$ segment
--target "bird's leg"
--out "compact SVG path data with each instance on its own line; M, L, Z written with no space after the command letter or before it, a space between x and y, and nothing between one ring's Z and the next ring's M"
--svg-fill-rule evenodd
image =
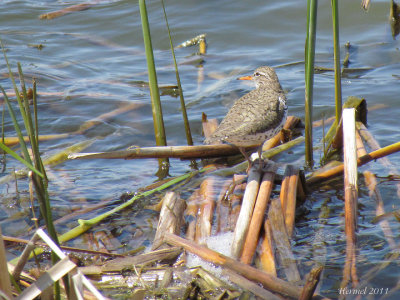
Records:
M259 145L258 151L257 154L258 152L259 166L259 171L261 172L264 166L264 161L262 157L263 142L260 147Z
M248 162L248 166L246 172L247 173L248 173L251 167L253 162L252 163L251 159L247 153L246 154L245 148L241 147L238 147L238 148L241 153L246 159Z

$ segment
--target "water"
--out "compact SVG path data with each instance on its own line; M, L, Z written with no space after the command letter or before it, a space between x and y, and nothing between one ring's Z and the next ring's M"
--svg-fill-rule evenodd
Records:
M39 95L39 121L41 134L69 133L75 131L86 121L124 105L134 102L142 104L139 108L106 121L82 135L42 143L41 149L46 156L77 142L100 136L85 152L120 150L133 145L154 146L149 89L134 83L138 81L147 81L146 66L138 6L134 1L103 1L89 9L51 20L39 20L38 15L66 7L67 2L29 1L3 1L0 5L0 35L8 50L7 54L14 71L19 61L28 77L37 77ZM222 118L234 101L253 87L235 80L238 75L250 74L259 65L275 66L282 85L288 93L289 114L304 118L304 50L306 14L304 1L168 1L166 8L175 45L202 33L207 33L208 52L202 65L186 63L195 59L196 48L179 49L176 53L195 144L202 144L201 125L201 113L206 112L210 118ZM343 45L348 40L351 44L350 67L367 69L342 79L343 99L350 95L366 98L369 106L383 103L387 107L368 113L369 129L383 147L400 140L397 115L400 111L398 92L400 53L398 40L392 38L388 19L389 1L374 1L368 13L362 11L358 1L340 3L340 25L342 59L345 53ZM70 207L95 204L102 200L117 201L124 191L134 191L155 181L158 164L154 159L141 160L88 160L70 161L48 169L51 176L50 191L56 216L60 216L70 213ZM298 220L293 249L301 264L320 256L327 266L320 291L335 299L344 259L343 193L340 185L337 190L313 192L302 209L307 212ZM370 223L374 215L375 205L363 184L360 188L360 217L359 244L360 276L382 261L389 251L379 227ZM3 185L0 190L2 196L0 220L4 235L25 236L32 223L29 218L29 202L26 182L22 180L19 184L20 196L15 198L15 187L12 182ZM145 211L138 215L134 212L125 212L103 223L93 232L119 230L121 244L126 244L124 251L148 243L158 216ZM160 85L175 84L175 76L161 7L159 1L149 1L148 8ZM319 1L316 61L318 66L332 67L332 33L329 1ZM334 114L333 72L315 75L314 120ZM162 96L168 145L184 145L185 140L178 97ZM379 163L373 162L359 171L370 169L383 179L379 185L387 212L399 208L395 181L384 181L388 173ZM399 273L391 266L389 272L381 272L370 281L370 287L383 288L395 286ZM171 159L170 175L180 175L190 170L189 162ZM303 165L303 147L295 148L292 155L281 155L276 159ZM321 224L318 218L322 209L330 208L327 224ZM321 255L312 247L315 240L328 245ZM4 175L21 166L9 159ZM5 129L8 135L14 135L10 119L6 117ZM144 238L130 239L130 234L139 227ZM322 128L313 131L317 147L322 134ZM10 91L11 87L9 80L2 77L0 84ZM389 157L396 166L400 161L400 156L396 154ZM393 232L398 232L398 222L390 218ZM1 74L6 72L4 61L0 60ZM32 46L33 44L44 44L42 51ZM86 243L78 239L75 245L84 247ZM316 150L315 159L319 160L320 152ZM58 229L62 232L68 230L65 226ZM68 227L77 225L73 219ZM214 74L225 79L218 81ZM309 270L304 267L300 272L305 273ZM94 213L82 217L91 218Z

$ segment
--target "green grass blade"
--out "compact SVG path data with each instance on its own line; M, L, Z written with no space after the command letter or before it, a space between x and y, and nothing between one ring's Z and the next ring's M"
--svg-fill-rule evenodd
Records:
M305 53L306 57L305 58L305 158L307 167L312 167L313 163L313 152L312 129L312 117L313 95L314 66L315 54L316 25L317 19L317 0L308 0L307 5L308 10L307 15L307 32Z
M166 139L161 105L159 92L156 72L155 67L153 51L150 32L146 5L144 0L139 0L140 13L142 22L142 26L145 49L148 69L151 100L154 126L155 131L156 143L159 146L166 146Z
M10 115L20 143L22 152L25 159L30 165L32 165L32 161L28 152L26 144L20 127L17 121L16 116L10 102L6 93L2 86L0 86L0 90L1 90L4 96L4 99L8 109Z
M164 3L164 0L161 0L162 5L168 33L170 44L171 51L174 63L176 76L177 83L179 91L181 107L184 123L187 142L188 145L193 145L193 142L190 127L189 121L187 115L186 107L184 99L183 92L180 79L178 68L175 55L174 48L171 35L170 28L168 22L167 16Z
M0 148L7 153L17 160L24 164L27 167L39 176L42 177L44 177L44 175L32 165L24 159L21 157L15 152L4 144L5 143L0 142Z
M332 10L333 27L334 49L334 59L335 81L335 100L336 124L340 124L339 123L341 117L342 109L342 101L341 78L340 54L339 30L339 17L338 0L331 0Z

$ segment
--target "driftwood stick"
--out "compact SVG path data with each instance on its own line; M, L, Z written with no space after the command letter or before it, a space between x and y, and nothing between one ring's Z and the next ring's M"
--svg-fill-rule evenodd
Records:
M272 276L266 273L256 269L246 264L241 263L231 258L214 251L204 246L200 246L193 242L172 234L166 233L164 237L165 241L170 244L176 246L181 247L205 260L220 266L234 271L250 280L261 283L264 287L268 289L290 297L297 298L301 295L301 288L295 285L289 283L281 279Z
M307 300L312 299L312 297L317 286L319 282L321 273L323 269L322 265L317 267L314 267L306 277L306 281L304 286L300 298L299 296L299 300Z
M230 201L230 194L233 190L233 186L235 183L235 176L231 179L226 179L222 185L221 190L218 197L216 209L217 213L216 220L216 226L217 224L216 233L232 231L229 220L231 210ZM245 175L241 175L239 176L245 177Z
M277 197L271 200L268 216L271 226L273 239L279 254L280 263L284 269L285 274L287 278L290 282L297 282L301 280L300 276L294 256L291 250L291 244L287 232L281 206L280 200Z
M201 190L197 189L192 194L187 201L187 207L185 211L185 217L187 225L186 236L187 239L191 240L195 240L196 231L196 227L198 210L198 204L200 200L200 191Z
M265 151L274 147L280 144L282 140L284 140L283 132L282 131L280 132L272 138L266 141L263 146L262 150ZM301 120L297 117L293 116L288 116L286 121L283 127L283 129L288 130L293 129L300 121Z
M2 236L1 227L0 229L0 291L9 299L13 299L10 277L7 265L6 253L4 244Z
M271 225L270 226L270 221L267 219L264 223L264 238L261 246L260 261L261 268L267 273L272 275L273 276L277 277L276 262L274 251L275 246L273 241Z
M200 203L199 213L197 219L195 240L197 243L204 244L206 243L206 239L211 235L212 221L214 212L215 204L215 192L214 194L215 178L213 177L208 177L200 184L200 199L201 203Z
M159 218L157 229L153 243L152 250L157 250L163 243L163 237L165 232L169 232L179 234L183 220L183 213L186 207L186 203L179 195L174 192L167 192L163 199L163 203Z
M357 166L361 166L372 161L400 151L400 142L395 143L383 148L371 152L357 159ZM317 170L312 176L308 178L306 182L308 186L312 185L339 175L343 173L344 167L342 163L336 166L323 172L315 173L319 171Z
M43 14L39 16L39 19L52 19L63 16L70 13L80 11L86 10L90 8L101 1L97 0L96 1L83 3L78 4L67 7L61 10L51 12Z
M364 124L360 122L356 122L356 129L357 127L359 133L362 137L367 143L369 147L373 150L377 150L381 148L381 147L377 141ZM399 172L395 165L390 161L388 157L384 157L379 160L379 161L382 165L386 167L391 175L395 175L399 174ZM398 182L397 185L397 194L400 199L400 182Z
M281 187L280 198L283 214L285 219L285 223L287 231L289 237L291 237L293 232L295 217L296 202L297 192L299 181L299 169L291 165L287 165Z
M255 295L256 296L262 299L275 300L281 300L282 298L275 295L252 281L251 281L240 275L235 272L228 269L224 269L222 273L223 275L228 277L230 281L231 281L242 288L243 289L249 291Z
M355 269L355 260L356 242L356 236L355 232L357 228L357 199L358 195L357 182L357 161L355 127L355 109L343 109L343 129L344 175L345 197L345 222L346 244L346 260L343 272L344 272L341 287L345 287L350 279L351 276L353 282L353 286L357 286L358 280Z
M253 166L249 172L248 181L245 192L243 198L240 213L236 225L232 244L231 253L232 257L238 259L242 252L243 246L250 223L255 203L259 188L261 176L260 172Z
M170 146L148 147L143 148L139 147L133 149L127 150L105 152L93 153L74 153L69 156L70 159L97 159L101 158L108 159L128 159L151 158L179 158L184 159L217 157L233 155L240 153L237 147L227 144L222 144L218 145L208 145L186 146Z
M251 220L244 244L243 250L240 261L247 264L251 264L256 249L259 235L260 231L264 218L265 213L270 197L274 182L275 174L277 167L274 163L267 170L264 174L262 180L254 208L253 214Z

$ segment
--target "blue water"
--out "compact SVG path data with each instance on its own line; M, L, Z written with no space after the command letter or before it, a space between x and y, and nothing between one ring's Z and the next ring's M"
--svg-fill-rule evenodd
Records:
M100 137L85 152L120 150L134 145L154 146L149 90L133 83L147 80L146 67L139 10L136 1L103 1L87 10L73 13L51 20L40 20L38 15L63 8L74 3L55 1L4 1L0 3L0 36L8 50L7 55L13 69L19 61L26 75L37 79L39 95L39 121L41 134L68 133L78 129L84 122L124 105L134 102L143 104L140 108L111 119L81 135L42 143L41 148L45 156L56 153L60 149L90 138ZM275 66L283 88L288 92L289 114L304 118L304 49L306 18L306 4L302 1L205 1L167 1L166 7L174 43L178 44L201 33L207 34L208 53L202 57L198 56L196 47L179 49L176 53L194 141L197 145L202 143L201 124L201 113L206 112L210 118L222 118L234 101L253 87L235 80L240 75L249 74L260 65ZM372 111L368 115L369 129L381 145L385 146L400 140L399 121L400 104L398 97L400 52L398 40L392 38L388 20L389 1L373 1L369 12L362 11L359 1L340 2L340 38L343 59L345 53L344 42L351 42L350 67L366 70L345 77L342 82L343 100L351 95L366 98L369 107L383 103L387 107ZM51 198L57 215L69 214L69 208L93 204L105 199L118 199L124 191L134 191L155 181L158 164L157 159L141 160L87 160L71 161L49 168ZM312 254L316 231L322 230L328 248L322 259L327 265L322 281L321 292L335 298L344 260L343 193L340 185L337 190L314 192L305 205L306 214L298 222L293 251L298 257L303 275L310 269L307 260L314 259ZM20 199L15 198L15 185L12 181L1 186L0 223L4 234L26 237L27 229L31 226L27 182L19 180ZM360 212L360 254L359 272L364 272L382 261L389 250L384 240L380 250L367 246L383 238L379 226L369 224L374 215L375 204L369 197L360 173L360 201L364 208ZM148 10L159 84L164 85L175 85L175 76L161 7L159 1L148 1ZM333 67L332 27L330 1L319 2L315 64L326 67ZM334 79L332 71L315 75L314 120L334 115ZM179 99L167 95L162 97L168 145L184 145L186 141L181 119ZM387 212L399 208L395 180L379 184ZM395 270L381 273L370 281L370 287L395 287L399 273ZM140 217L131 215L132 221L151 236L153 232L149 223L158 221L156 215L144 212ZM281 155L276 159L303 165L303 146L293 149L293 155ZM170 175L180 175L190 170L189 162L171 159ZM389 172L378 163L374 162L359 170L370 169L383 179ZM321 225L317 219L326 200L331 210L326 225ZM21 166L9 158L4 176ZM5 128L7 136L14 136L11 120L6 114ZM315 146L319 148L323 130L317 127L314 131ZM11 91L10 81L2 76L0 83L5 89ZM396 154L389 157L394 165L400 165L400 155ZM398 232L399 224L391 217L392 232ZM146 242L145 238L129 244L132 249ZM188 63L197 58L205 60L202 65ZM7 73L4 61L0 60L1 74ZM315 158L318 167L320 152L317 148ZM41 51L31 44L44 44ZM84 247L84 241L75 241L76 245ZM127 231L130 224L118 225ZM122 215L114 218L119 222ZM71 226L76 226L73 218Z

